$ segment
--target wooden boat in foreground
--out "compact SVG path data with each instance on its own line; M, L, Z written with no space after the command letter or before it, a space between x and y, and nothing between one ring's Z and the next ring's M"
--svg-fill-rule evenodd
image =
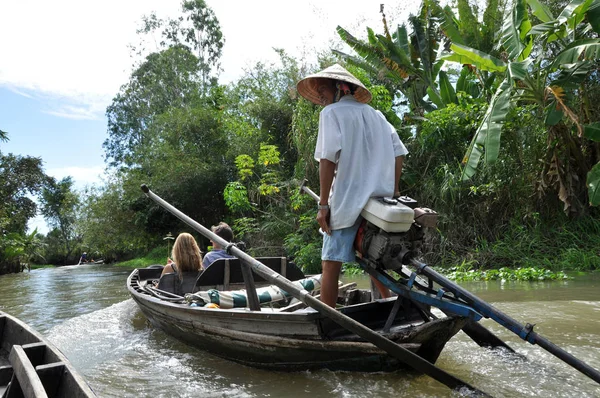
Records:
M263 305L259 311L251 311L247 308L211 308L190 305L179 296L154 287L154 282L160 278L161 268L135 269L128 278L127 285L130 294L153 325L189 344L224 358L255 367L291 371L325 368L335 370L371 372L376 371L393 371L407 366L371 343L348 331L325 316L299 303L290 305L278 303ZM436 361L447 341L465 325L467 318L453 316L435 320L424 320L421 310L408 304L390 317L396 298L371 301L370 292L354 288L354 283L341 288L345 296L339 300L345 304L339 311L432 363ZM216 261L191 284L184 281L189 291L217 289L222 293L224 288L244 287L238 259ZM291 280L297 280L305 276L296 266L278 258L261 258L261 262L285 275ZM261 278L254 276L257 289L268 284ZM278 265L282 261L284 272Z
M0 396L4 398L15 397L38 398L46 397L53 398L62 398L97 397L84 380L75 370L64 355L41 335L23 322L5 313L0 310Z

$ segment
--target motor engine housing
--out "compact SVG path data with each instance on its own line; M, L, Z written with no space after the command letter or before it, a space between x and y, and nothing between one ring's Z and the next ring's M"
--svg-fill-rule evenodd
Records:
M365 208L371 211L361 213L364 219L358 231L355 243L355 248L362 257L378 267L391 270L400 269L403 263L407 263L410 258L418 255L422 246L425 227L415 220L415 214L421 215L426 214L426 227L434 226L437 219L437 213L429 209L416 207L417 203L414 199L403 197L406 202L415 206L414 210L394 199L371 199L369 204ZM378 200L374 205L371 200ZM410 216L410 220L406 217Z

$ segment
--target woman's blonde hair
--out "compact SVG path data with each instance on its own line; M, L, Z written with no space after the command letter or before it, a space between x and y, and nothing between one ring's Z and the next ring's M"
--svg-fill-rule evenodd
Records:
M173 261L176 265L177 271L181 278L182 272L187 272L200 271L202 267L202 255L196 241L192 235L188 233L182 233L178 235L172 249L172 257Z

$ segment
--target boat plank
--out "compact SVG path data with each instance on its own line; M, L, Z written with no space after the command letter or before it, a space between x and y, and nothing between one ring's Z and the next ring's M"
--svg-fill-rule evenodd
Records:
M8 384L10 381L13 375L13 369L11 365L3 365L1 366L0 367L0 386L4 386ZM1 393L0 396L2 396Z
M60 385L61 377L65 369L65 364L61 362L56 363L41 365L36 367L36 371L38 375L50 397L56 397L59 390Z
M14 376L18 381L25 398L47 398L48 396L40 379L34 367L31 363L27 355L22 347L18 345L14 345L9 356L9 359L13 367L14 372Z
M96 396L84 379L78 374L62 353L34 329L20 320L0 311L0 394L3 398L22 397L76 398L83 397L91 398Z

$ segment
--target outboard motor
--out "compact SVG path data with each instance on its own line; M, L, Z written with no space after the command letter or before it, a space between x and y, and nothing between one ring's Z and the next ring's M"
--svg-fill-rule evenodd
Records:
M423 227L435 227L437 220L437 213L430 209L417 207L417 202L409 197L403 196L397 199L387 198L370 198L361 214L364 219L358 231L355 243L355 248L362 257L374 266L392 270L401 268L403 263L407 263L410 258L416 256L421 248L424 234Z

